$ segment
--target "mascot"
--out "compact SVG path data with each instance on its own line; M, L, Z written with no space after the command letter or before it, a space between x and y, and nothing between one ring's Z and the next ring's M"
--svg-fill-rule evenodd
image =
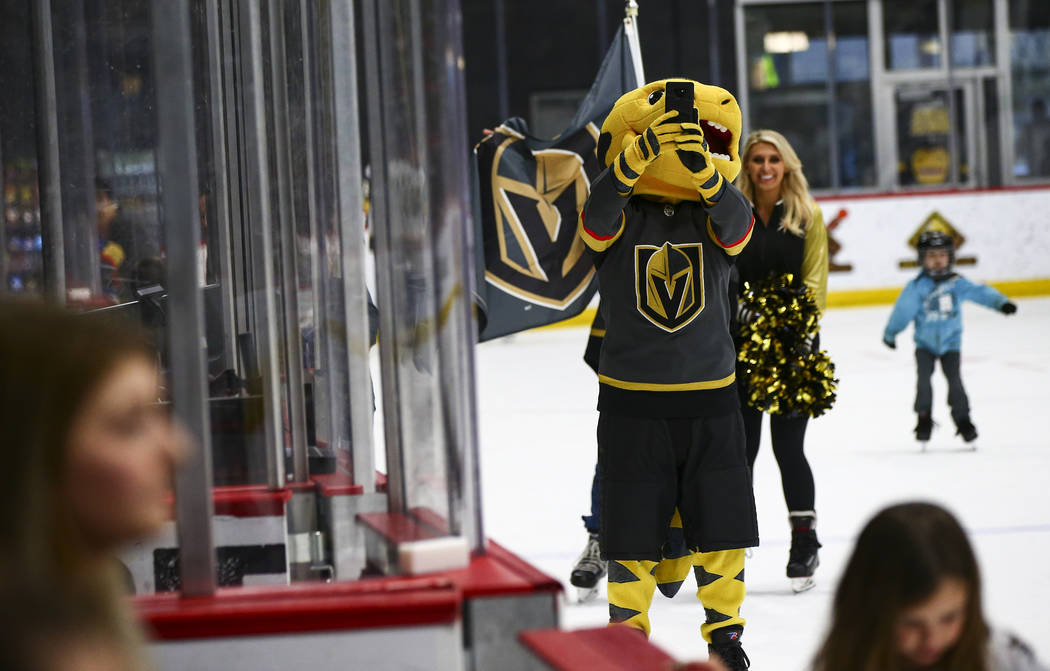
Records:
M606 328L599 358L598 442L601 477L601 550L608 563L609 621L649 632L648 610L656 587L671 596L693 568L706 617L700 631L710 648L733 671L750 665L741 646L745 548L758 544L757 521L735 380L735 352L730 330L729 272L733 258L749 241L753 222L751 205L731 183L741 169L738 143L742 118L735 98L723 89L687 80L661 80L622 95L603 124L597 151L606 168L595 180L579 218L578 233L594 255L602 297L599 309Z

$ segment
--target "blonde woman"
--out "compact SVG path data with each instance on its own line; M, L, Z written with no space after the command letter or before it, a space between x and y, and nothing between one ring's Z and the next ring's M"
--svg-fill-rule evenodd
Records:
M25 603L29 612L34 604L68 616L69 628L92 634L75 642L104 647L115 661L102 668L136 671L146 668L138 626L125 603L122 575L114 553L126 544L154 532L169 518L173 470L186 449L158 401L159 385L155 353L142 335L132 326L94 316L70 314L56 307L0 299L0 424L5 428L0 447L0 507L6 512L0 519L0 603ZM35 658L50 651L46 640L37 645L28 637L0 644L0 661L21 655ZM58 646L61 632L56 631L53 644ZM11 646L29 647L20 653Z
M745 282L757 283L768 278L790 274L796 284L802 283L811 290L820 311L825 310L828 267L827 235L820 208L813 200L798 156L784 136L773 130L756 130L746 138L742 151L742 170L735 184L754 206L755 224L750 243L735 259L741 292ZM792 530L792 542L786 572L798 592L813 586L812 576L819 562L816 550L820 547L815 532L815 488L813 474L803 450L808 417L770 414L770 428L773 450L779 467ZM759 449L763 412L746 404L748 380L737 378L745 427L747 456L752 469Z

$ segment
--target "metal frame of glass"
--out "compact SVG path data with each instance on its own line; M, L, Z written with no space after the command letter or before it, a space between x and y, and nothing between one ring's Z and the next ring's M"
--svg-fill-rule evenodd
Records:
M157 115L157 168L161 213L167 253L167 294L170 394L175 415L194 437L198 447L176 474L176 511L183 595L200 596L214 593L216 564L212 530L212 456L207 387L204 311L198 271L200 239L197 169L197 157L194 120L189 0L153 0L151 6L153 52L158 108L165 112Z

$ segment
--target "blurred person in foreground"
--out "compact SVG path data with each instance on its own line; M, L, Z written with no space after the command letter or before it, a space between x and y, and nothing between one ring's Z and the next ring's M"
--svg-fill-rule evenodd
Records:
M113 301L122 302L134 299L134 290L139 283L138 274L140 264L148 259L160 259L160 250L143 225L125 212L116 198L112 186L105 180L98 178L95 183L97 225L98 229L99 260L101 265L103 290Z
M5 436L0 448L4 468L0 477L0 506L7 512L0 521L0 592L22 585L52 588L78 618L91 617L107 640L119 642L122 669L145 669L139 629L123 598L122 568L114 555L124 545L153 533L170 517L173 470L186 448L158 401L158 373L154 349L136 326L95 315L76 315L44 304L0 300L0 420Z
M0 602L5 606L0 612L0 669L22 671L132 671L138 669L127 653L127 644L89 604L81 600L71 599L53 584L4 584L0 589Z
M950 512L932 503L913 502L890 506L874 516L862 530L835 594L830 626L812 667L813 671L1046 671L1024 642L1007 633L991 629L984 618L980 574L974 552L961 525Z

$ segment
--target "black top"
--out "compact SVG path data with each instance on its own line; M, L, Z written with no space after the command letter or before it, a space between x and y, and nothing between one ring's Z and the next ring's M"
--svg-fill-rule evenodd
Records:
M763 222L755 210L755 223L749 243L736 258L736 263L740 284L738 292L742 292L744 282L754 283L772 276L778 276L790 273L794 275L793 284L801 285L803 279L802 266L805 238L794 234L786 229L779 229L784 205L778 201L772 212L769 222Z

